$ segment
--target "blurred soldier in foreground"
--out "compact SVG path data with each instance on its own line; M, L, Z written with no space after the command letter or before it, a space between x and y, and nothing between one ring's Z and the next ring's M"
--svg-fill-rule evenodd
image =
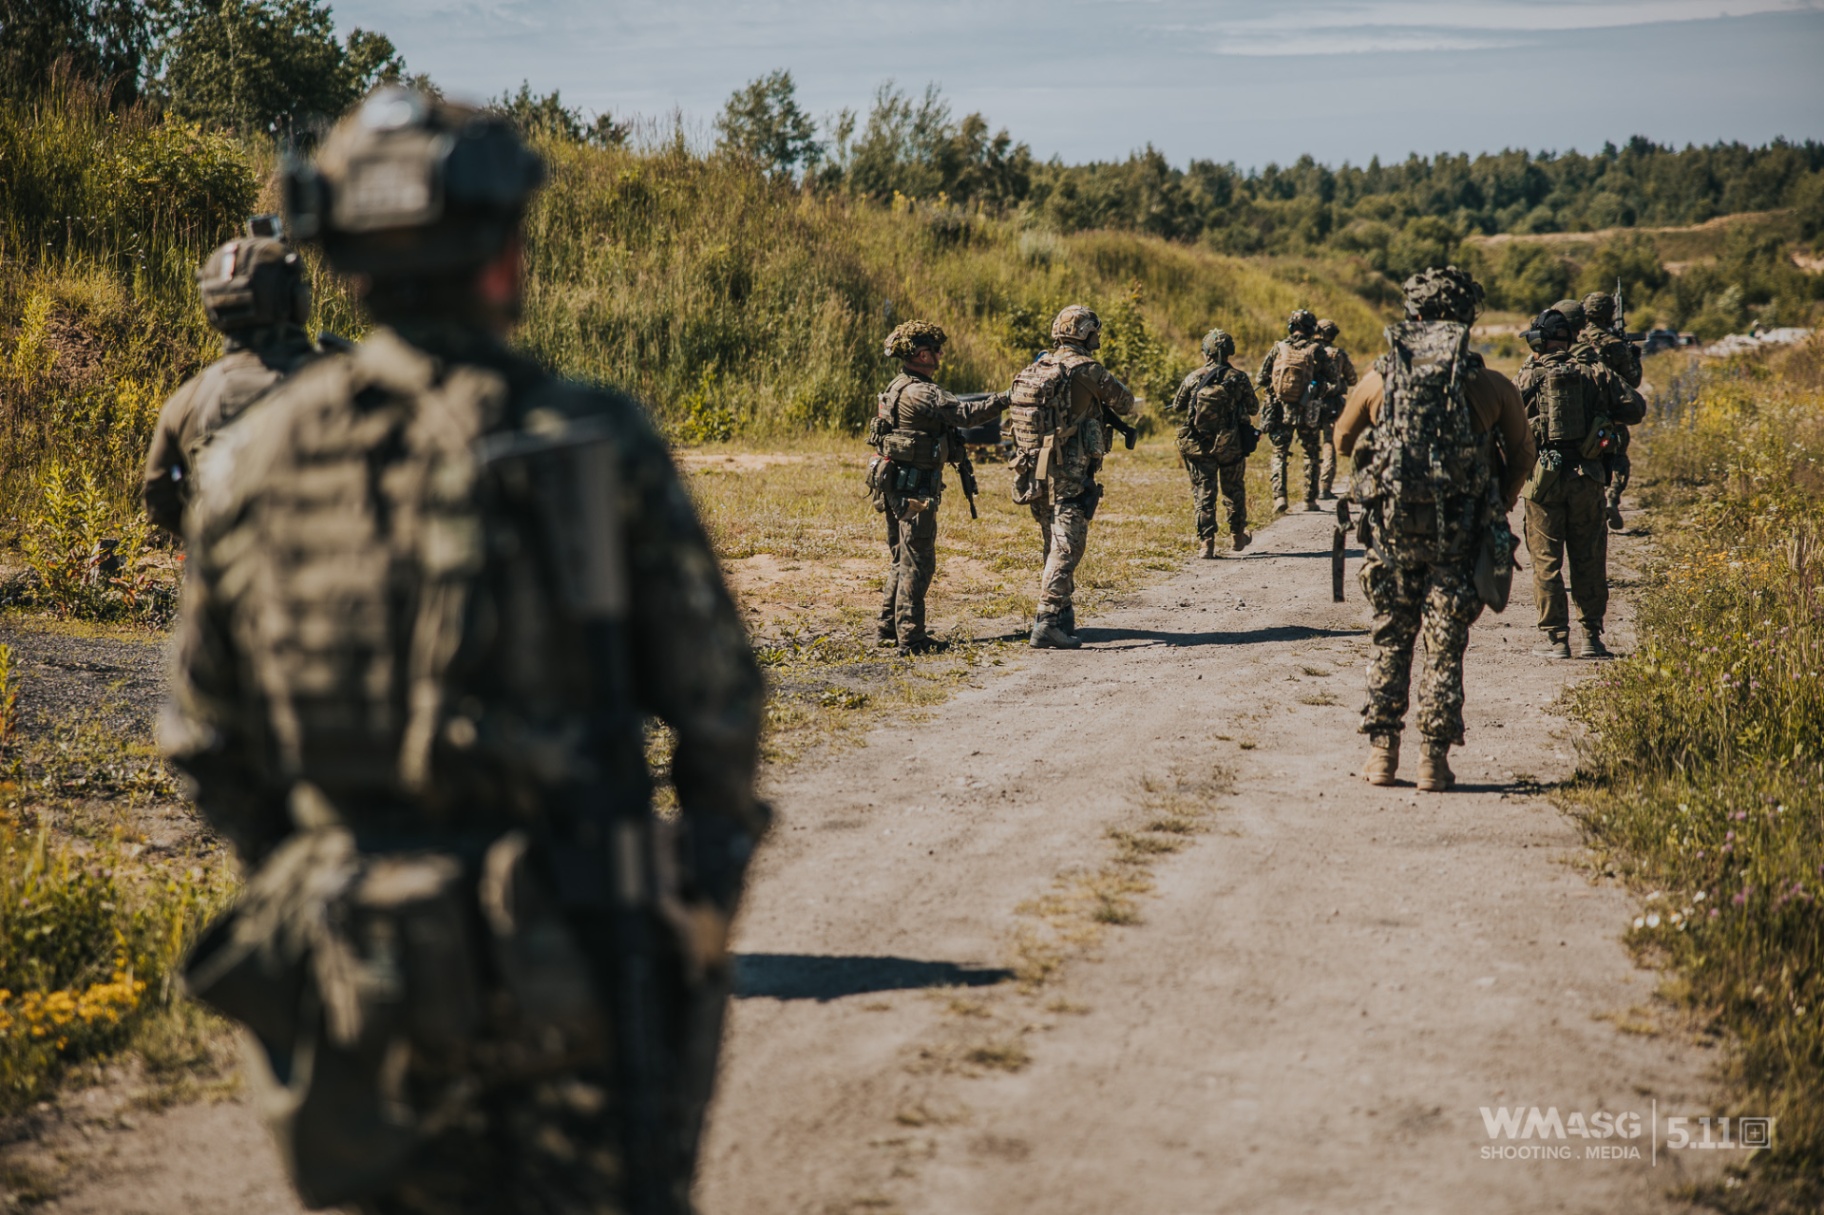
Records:
M1514 539L1505 522L1534 459L1519 393L1505 377L1485 367L1467 344L1483 291L1465 271L1449 266L1424 270L1404 283L1406 321L1388 328L1391 347L1350 394L1334 435L1339 454L1354 459L1353 499L1362 507L1361 537L1367 552L1359 577L1374 614L1368 701L1361 730L1372 742L1363 778L1377 786L1395 782L1416 639L1423 630L1426 652L1415 723L1424 739L1416 786L1431 791L1447 790L1455 780L1448 764L1449 748L1463 742L1463 658L1470 628L1485 604L1502 610L1511 576Z
M1616 330L1617 297L1597 291L1586 296L1582 302L1586 323L1574 342L1573 355L1582 361L1604 365L1632 389L1639 389L1642 379L1640 348ZM1631 462L1628 452L1631 440L1629 426L1614 421L1615 443L1613 451L1605 453L1606 501L1607 526L1619 532L1625 525L1620 509L1621 498L1630 480Z
M1059 312L1050 329L1055 348L1016 374L1010 394L1009 416L1016 450L1009 466L1015 475L1014 502L1029 505L1040 528L1045 562L1030 643L1034 648L1078 649L1073 605L1074 573L1084 556L1088 530L1103 491L1094 479L1107 450L1101 418L1103 409L1124 417L1135 413L1134 394L1092 356L1100 344L1100 320L1091 309L1073 304Z
M1336 373L1331 393L1325 397L1319 430L1321 443L1320 496L1321 500L1335 500L1334 481L1337 468L1337 457L1333 439L1334 424L1340 418L1348 392L1360 381L1349 354L1336 344L1341 330L1334 320L1324 318L1317 321L1317 335Z
M1168 408L1185 419L1177 431L1177 444L1190 477L1201 558L1215 558L1218 529L1217 497L1219 493L1230 530L1232 551L1240 552L1252 539L1246 528L1245 460L1258 444L1258 433L1250 422L1258 408L1254 390L1246 374L1230 365L1235 343L1228 333L1215 328L1201 342L1206 363L1185 378Z
M947 337L941 327L916 319L897 326L886 339L885 354L901 363L901 372L878 398L877 416L868 429L868 441L880 455L869 465L868 484L876 509L885 515L890 558L876 634L882 644L895 644L902 653L924 652L931 644L926 631L925 598L935 571L935 545L945 463L968 460L958 429L976 425L1006 409L1007 395L999 394L965 405L933 382ZM973 511L973 471L958 465Z
M1321 424L1326 398L1332 395L1338 378L1333 364L1317 334L1317 319L1308 310L1294 310L1287 321L1288 337L1275 344L1264 358L1255 382L1267 395L1262 427L1273 446L1271 481L1275 512L1284 512L1288 506L1288 469L1292 441L1296 437L1303 449L1305 465L1305 506L1308 511L1317 511L1323 444Z
M181 533L183 510L194 495L194 466L198 449L221 427L244 412L252 402L319 352L303 328L310 312L310 293L298 255L278 238L252 235L253 223L249 235L231 240L216 250L197 272L199 290L209 324L224 335L224 356L181 385L162 408L147 457L141 498L153 523L174 533Z
M1616 447L1614 425L1638 422L1644 415L1644 403L1635 391L1603 363L1580 359L1572 350L1573 324L1556 309L1541 313L1526 336L1536 351L1521 367L1516 378L1537 452L1537 464L1525 486L1526 536L1539 611L1539 627L1547 635L1539 655L1570 659L1568 605L1563 579L1566 564L1581 623L1579 658L1608 657L1602 638L1608 595L1606 564L1607 537L1603 458Z
M163 747L191 780L201 813L234 844L250 873L241 902L206 934L185 970L190 991L250 1030L249 1080L304 1203L381 1214L683 1212L729 979L724 934L766 812L753 793L762 694L758 669L689 498L638 402L616 392L561 381L501 343L523 300L522 214L545 171L503 119L393 87L376 92L326 137L315 164L286 170L292 226L356 282L379 327L354 352L316 359L215 442L187 528L191 554ZM648 713L674 730L675 825L652 815L642 724Z

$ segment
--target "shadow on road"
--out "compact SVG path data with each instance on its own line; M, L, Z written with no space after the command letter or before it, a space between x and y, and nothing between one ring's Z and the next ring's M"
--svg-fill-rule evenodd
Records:
M1369 630L1326 628L1297 625L1284 625L1237 631L1171 632L1158 630L1082 627L1078 634L1086 644L1129 641L1157 643L1172 646L1229 645L1293 642L1329 638L1366 636Z
M991 986L1013 978L1010 970L886 956L845 956L789 954L740 954L735 957L734 995L738 998L762 998L827 1001L853 995L879 992L953 986L968 987Z

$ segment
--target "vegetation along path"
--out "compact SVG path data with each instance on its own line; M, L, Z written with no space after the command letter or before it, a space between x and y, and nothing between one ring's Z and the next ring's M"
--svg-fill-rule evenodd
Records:
M1580 835L1542 790L1573 766L1566 724L1547 707L1593 664L1536 660L1525 580L1507 614L1480 622L1469 654L1469 744L1456 754L1462 790L1444 797L1362 785L1357 720L1368 616L1352 575L1344 605L1329 600L1328 517L1296 514L1265 530L1245 557L1198 563L1086 623L1083 652L1029 654L921 718L882 726L865 743L775 775L780 828L763 855L738 940L741 987L698 1195L706 1215L851 1211L956 1212L1456 1211L1652 1211L1681 1209L1672 1191L1692 1179L1691 1159L1640 1140L1491 1138L1482 1109L1555 1107L1560 1116L1711 1114L1711 1056L1680 1025L1618 939L1634 907L1624 891L1581 868ZM247 1107L237 1100L148 1114L67 1145L83 1162L51 1209L66 1212L295 1212ZM1506 1159L1548 1146L1570 1158Z

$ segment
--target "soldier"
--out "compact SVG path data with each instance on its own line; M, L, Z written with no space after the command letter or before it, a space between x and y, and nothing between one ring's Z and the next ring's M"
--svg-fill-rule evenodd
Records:
M884 513L890 557L877 629L880 644L897 646L901 653L921 653L931 648L925 621L925 597L934 574L938 511L944 486L942 472L945 463L964 455L958 429L979 424L1007 408L1007 394L996 394L967 405L933 383L947 338L941 327L916 319L899 325L886 338L885 355L900 362L902 371L879 397L877 417L869 430L869 441L881 455L869 468L869 483L877 509Z
M1578 606L1581 629L1579 658L1608 658L1602 635L1607 599L1605 504L1602 457L1615 444L1612 425L1638 422L1644 415L1644 400L1605 364L1581 360L1572 352L1573 326L1558 310L1542 312L1527 335L1535 350L1516 376L1537 451L1537 465L1525 486L1525 531L1545 645L1536 652L1551 657L1570 659L1567 597L1561 574L1568 562L1572 594Z
M1454 266L1424 270L1403 283L1407 321L1388 330L1394 346L1350 393L1334 435L1338 454L1355 457L1354 499L1362 507L1367 551L1359 577L1374 614L1368 701L1361 729L1372 741L1364 778L1373 785L1394 783L1416 639L1423 631L1425 652L1416 723L1424 740L1417 788L1436 792L1452 786L1448 749L1463 742L1463 658L1470 628L1485 603L1503 607L1513 541L1505 523L1534 457L1519 395L1508 379L1487 368L1468 346L1469 331L1482 297L1481 286ZM1478 557L1489 551L1489 578L1478 576Z
M1218 529L1217 499L1219 491L1230 530L1232 551L1240 552L1252 541L1246 527L1245 460L1259 438L1250 421L1258 409L1254 389L1246 374L1228 363L1235 349L1233 338L1218 328L1205 335L1201 348L1207 362L1183 380L1169 408L1185 417L1177 432L1177 443L1190 478L1201 558L1215 558Z
M1333 490L1337 461L1333 438L1334 423L1340 418L1347 394L1358 382L1359 378L1349 355L1336 344L1341 329L1334 320L1322 318L1317 321L1317 334L1336 371L1336 380L1331 393L1325 399L1320 428L1322 447L1320 477L1320 499L1333 502L1336 496Z
M1323 440L1320 421L1326 400L1335 390L1336 370L1317 334L1317 318L1306 309L1294 310L1287 321L1288 337L1275 344L1262 362L1255 384L1267 394L1262 426L1273 447L1271 482L1276 513L1288 510L1287 476L1292 440L1297 436L1305 456L1306 510L1319 510L1318 502Z
M1573 348L1574 356L1585 362L1600 362L1622 379L1630 388L1638 389L1643 378L1640 349L1615 330L1616 298L1606 293L1593 292L1582 301L1586 322ZM1619 531L1626 525L1620 510L1620 500L1630 480L1631 462L1628 452L1631 440L1629 427L1618 422L1613 424L1616 445L1605 457L1607 523L1610 530Z
M1106 452L1101 416L1104 409L1126 417L1135 411L1133 393L1092 356L1100 345L1100 321L1095 312L1082 305L1069 305L1058 314L1050 328L1055 350L1041 356L1015 376L1009 407L1015 445L1011 468L1015 474L1014 501L1029 505L1041 531L1044 565L1035 621L1029 641L1034 648L1078 649L1073 606L1074 574L1084 555L1088 529L1103 491L1094 479Z
M523 301L523 214L544 167L500 117L394 87L377 91L327 135L313 164L288 166L284 184L294 229L355 281L378 327L355 351L314 360L211 446L207 491L189 512L190 557L163 748L188 777L202 815L231 841L251 872L243 898L201 945L185 973L192 993L248 1026L258 1044L249 1075L303 1202L373 1213L683 1211L727 988L725 930L767 811L753 795L763 688L747 640L688 495L639 403L619 392L562 381L502 343ZM652 813L642 725L648 714L672 728L677 821L661 830Z
M192 497L196 451L220 427L241 414L256 399L319 352L303 328L310 311L310 292L298 255L278 238L249 235L222 244L198 270L197 278L206 318L224 337L224 355L178 388L161 410L145 466L141 498L153 524L181 534L183 510Z

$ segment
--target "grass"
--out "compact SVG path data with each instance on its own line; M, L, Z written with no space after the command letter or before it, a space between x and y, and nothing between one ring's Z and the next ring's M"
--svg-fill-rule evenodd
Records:
M1727 1210L1814 1211L1824 1200L1824 908L1824 594L1824 343L1817 341L1776 357L1707 368L1661 360L1648 376L1662 386L1656 419L1640 436L1636 466L1653 474L1642 490L1659 550L1638 593L1638 650L1569 694L1572 713L1589 727L1581 782L1571 796L1608 868L1643 890L1643 906L1629 937L1639 949L1668 960L1677 976L1667 989L1731 1040L1732 1113L1776 1117L1775 1147L1706 1199Z

